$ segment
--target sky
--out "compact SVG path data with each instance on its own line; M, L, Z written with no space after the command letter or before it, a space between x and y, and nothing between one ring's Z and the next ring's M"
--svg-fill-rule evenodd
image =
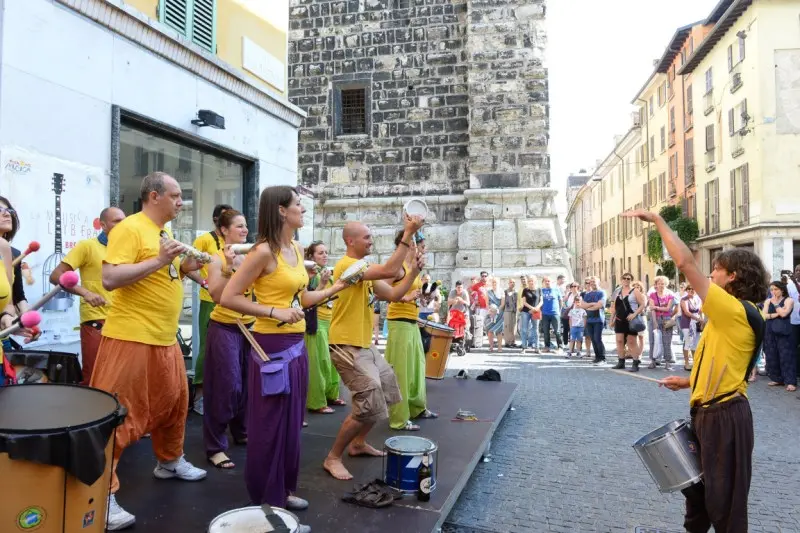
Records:
M558 208L563 215L567 209L563 194L567 176L582 169L589 171L612 150L615 135L627 133L634 108L630 103L653 71L653 60L660 58L677 28L706 18L719 0L674 0L664 3L636 0L550 0L547 4L547 64L549 71L551 184L559 191Z

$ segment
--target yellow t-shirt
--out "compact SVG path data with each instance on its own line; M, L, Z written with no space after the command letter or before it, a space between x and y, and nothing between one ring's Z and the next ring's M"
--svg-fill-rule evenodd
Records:
M711 283L701 311L709 318L703 331L695 354L693 367L690 377L691 394L690 405L694 406L709 401L723 368L727 364L715 397L736 391L746 396L747 386L747 369L755 348L755 335L748 322L744 307L737 299L715 284ZM729 396L719 401L727 401L734 396ZM703 399L708 387L708 398ZM753 305L745 302L748 306Z
M317 309L317 316L318 320L330 321L332 317L333 310L336 300L333 300L321 305ZM330 287L333 285L333 281L332 277L328 279L327 287L323 288L319 286L317 290L322 290Z
M361 281L337 293L339 297L335 302L329 336L329 343L347 345L364 348L371 347L373 324L373 312L372 308L373 298L373 286L372 281ZM338 280L346 270L359 260L346 256L337 262L334 268L333 279Z
M258 278L253 287L257 302L262 305L283 309L292 307L297 308L302 308L301 297L309 282L309 277L304 265L304 260L298 244L293 242L297 263L294 267L289 265L284 259L281 253L276 255L277 267L272 273ZM305 319L293 324L285 324L279 327L280 321L270 317L258 317L253 328L255 332L267 334L305 333Z
M402 319L417 320L419 313L419 307L416 300L408 303L398 302L393 302L389 303L387 314L387 319L391 320L398 319ZM421 276L417 276L410 288L407 292L406 296L413 291L422 288ZM393 286L400 284L410 272L409 266L404 263L403 268L404 276L398 281L393 282Z
M195 240L192 246L200 251L214 255L225 246L224 238L220 236L216 236L219 242L219 247L215 241L213 232L206 232L195 239ZM201 287L199 291L199 296L202 301L210 302L213 303L213 300L207 290ZM205 266L197 272L206 280L208 276L208 267Z
M157 346L169 346L177 342L176 336L183 299L183 288L180 270L180 258L176 257L171 264L163 267L143 279L114 291L114 304L109 310L102 333L105 337ZM142 212L126 218L116 226L109 236L109 241L104 262L112 265L136 264L158 256L160 248L161 231L165 231L171 239L171 232L158 226Z
M235 324L237 319L246 324L250 324L255 321L255 317L234 311L217 304L214 308L210 315L211 319L217 322L227 324ZM216 253L217 257L221 260L223 266L227 261L224 255L224 251L221 250ZM243 295L249 299L252 299L253 291L251 286Z
M0 311L3 311L8 304L12 301L12 290L11 285L5 272L0 271ZM3 357L3 350L2 343L0 343L0 365L2 365ZM12 272L12 280L13 278L13 270ZM1 261L0 266L3 266Z
M80 240L62 261L80 274L81 285L88 290L102 296L108 304L101 307L93 307L81 298L80 307L80 317L81 323L89 321L102 320L106 318L112 302L112 295L110 291L106 291L102 284L102 265L107 253L107 247L99 242L98 238Z

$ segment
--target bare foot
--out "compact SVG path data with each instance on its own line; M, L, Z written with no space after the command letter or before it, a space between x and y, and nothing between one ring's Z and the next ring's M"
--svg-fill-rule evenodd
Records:
M348 446L348 452L350 456L368 456L381 457L385 456L385 453L376 449L367 443L365 442L357 445L352 443Z
M354 478L345 467L340 459L336 459L326 458L323 463L323 468L336 479L341 480L350 480Z

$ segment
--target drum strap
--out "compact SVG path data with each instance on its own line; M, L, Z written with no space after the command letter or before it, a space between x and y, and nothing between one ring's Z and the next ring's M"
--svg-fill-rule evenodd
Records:
M267 520L272 528L271 532L278 533L291 533L291 530L286 525L279 515L275 513L270 505L265 504L260 507L264 513Z

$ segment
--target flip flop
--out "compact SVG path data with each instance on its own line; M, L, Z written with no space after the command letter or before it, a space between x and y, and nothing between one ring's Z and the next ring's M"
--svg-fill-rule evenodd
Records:
M345 406L346 402L342 399L338 398L334 400L329 400L328 403L330 405L341 406Z
M216 468L224 470L230 470L236 467L231 459L227 457L223 460L215 462L213 459L220 455L224 456L224 453L221 452L207 459L209 463Z
M438 418L439 415L427 409L426 409L415 418L422 419L434 419Z
M326 406L319 409L313 410L315 409L309 409L310 412L320 414L331 414L335 413L335 410L330 407Z
M396 492L382 482L378 480L362 485L357 485L355 492L346 493L342 499L346 502L374 509L386 507L392 504L399 496Z

